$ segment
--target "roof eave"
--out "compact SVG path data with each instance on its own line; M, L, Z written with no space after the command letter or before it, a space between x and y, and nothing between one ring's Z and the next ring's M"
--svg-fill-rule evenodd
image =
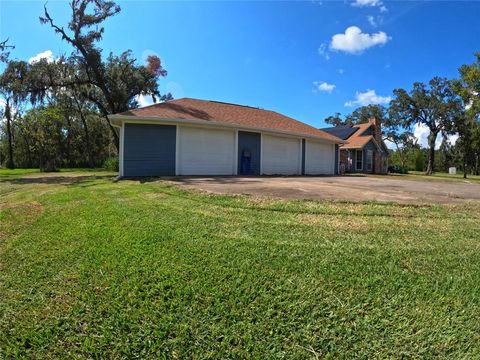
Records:
M161 117L142 116L132 115L124 115L116 114L107 116L113 126L121 126L124 121L165 122L175 124L187 124L192 125L213 126L238 129L253 130L267 132L282 135L293 135L293 136L320 140L334 144L344 144L347 142L336 137L337 140L322 137L304 133L292 132L288 131L257 127L245 125L228 123L224 122L210 120L196 119L161 118Z

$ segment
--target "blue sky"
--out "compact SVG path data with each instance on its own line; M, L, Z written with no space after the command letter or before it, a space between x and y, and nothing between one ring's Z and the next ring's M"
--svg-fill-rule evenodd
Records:
M315 1L297 2L243 2L221 1L197 2L119 1L123 12L108 21L102 45L106 53L131 49L140 61L148 53L158 54L169 73L161 82L162 91L171 91L175 97L192 97L244 104L275 110L315 126L322 127L324 118L336 112L349 113L357 106L373 102L387 102L394 88L401 87L409 89L414 81L427 81L434 76L456 77L459 65L474 62L474 52L480 51L478 24L480 16L480 2L458 1L454 2L434 1L429 2L364 0L332 1ZM28 59L50 50L55 57L70 50L47 25L40 25L38 17L43 11L43 1L10 1L0 0L0 39L8 38L17 47L12 53L13 58ZM48 5L51 14L57 22L66 24L69 16L68 3L61 1L50 1Z

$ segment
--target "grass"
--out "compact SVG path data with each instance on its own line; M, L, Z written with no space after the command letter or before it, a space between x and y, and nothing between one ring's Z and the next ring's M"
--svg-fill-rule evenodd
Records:
M430 179L434 179L458 181L467 181L480 182L480 176L474 175L467 175L467 179L463 179L463 173L458 173L454 175L451 175L447 173L437 172L434 173L430 176L425 175L425 172L409 171L409 175L410 175L415 178Z
M31 177L27 175L5 176L0 173L0 358L212 358L289 358L480 358L480 205L474 203L454 206L410 206L390 204L268 200L241 196L222 196L183 191L162 182L112 181L112 174L104 172L78 173L74 181Z

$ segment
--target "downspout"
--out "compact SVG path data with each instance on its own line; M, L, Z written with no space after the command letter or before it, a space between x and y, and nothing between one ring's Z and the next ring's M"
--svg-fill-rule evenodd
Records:
M119 166L119 172L116 180L120 180L123 176L123 144L124 140L123 131L123 122L119 125L111 121L110 117L107 117L110 124L119 138L119 152L118 156Z

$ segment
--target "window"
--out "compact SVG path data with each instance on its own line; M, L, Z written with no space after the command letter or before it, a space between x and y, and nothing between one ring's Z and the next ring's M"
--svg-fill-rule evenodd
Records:
M373 168L373 151L371 150L367 150L366 157L366 167L368 172L372 172Z
M361 150L357 150L356 153L356 170L362 170L363 168L363 151Z

